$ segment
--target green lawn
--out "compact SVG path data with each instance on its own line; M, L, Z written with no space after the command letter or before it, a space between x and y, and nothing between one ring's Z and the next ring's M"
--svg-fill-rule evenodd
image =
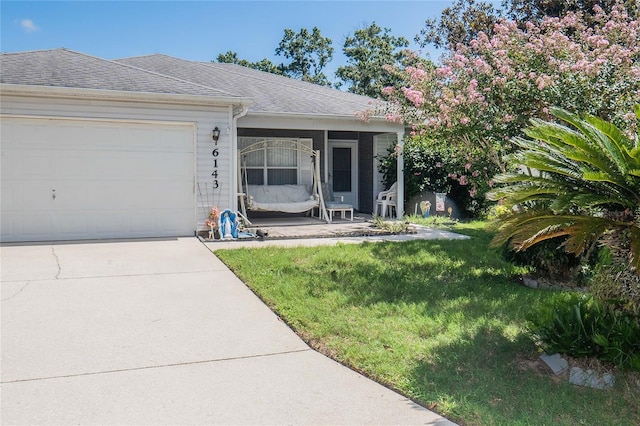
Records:
M479 222L454 227L456 231L472 236L472 240L349 244L327 247L280 249L245 249L215 252L236 274L313 347L461 424L500 425L625 425L640 424L640 391L630 377L621 375L613 392L570 386L564 377L551 376L539 363L537 350L524 333L526 315L544 299L567 297L565 293L526 289L517 284L518 268L503 261L496 252L488 248L489 234Z

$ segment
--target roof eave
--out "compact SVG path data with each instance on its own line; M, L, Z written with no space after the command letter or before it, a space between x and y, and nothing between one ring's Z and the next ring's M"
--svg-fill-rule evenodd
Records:
M370 122L374 123L378 126L383 125L391 129L404 130L404 124L388 121L385 117L379 116L370 116L365 119L357 116L355 114L351 116L334 114L295 113L287 112L276 113L260 112L253 112L249 109L248 117L281 119L282 118L304 119L308 120L312 119L317 120L325 120L347 122L356 122L364 124Z
M212 106L229 105L249 105L253 102L253 98L245 97L179 94L171 93L163 93L109 90L52 86L25 85L15 84L0 83L0 94L7 95L30 96L51 97L73 99L94 99L120 101L128 101L190 105Z

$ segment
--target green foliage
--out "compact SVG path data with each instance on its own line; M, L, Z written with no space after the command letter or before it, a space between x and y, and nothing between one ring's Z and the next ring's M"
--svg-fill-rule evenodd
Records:
M512 262L517 265L522 266L531 267L534 275L540 278L547 278L555 281L566 282L570 282L577 284L583 282L583 263L581 258L572 253L568 253L560 248L565 240L565 238L557 238L547 240L521 251L514 250L506 244L503 247L503 255L505 259Z
M217 57L217 62L222 63L230 63L270 73L279 75L283 75L283 70L269 60L265 58L257 62L252 62L244 59L240 59L237 53L232 51L228 51L223 54L219 54Z
M424 192L434 192L447 193L449 198L460 208L464 216L479 216L486 208L485 195L493 183L490 178L496 173L497 167L482 155L463 155L450 145L418 136L415 136L405 142L403 151L404 161L405 195L406 200ZM379 170L387 187L396 181L397 155L393 147L390 147L386 156L379 158Z
M601 259L595 274L590 284L590 290L595 297L606 302L613 307L640 317L640 274L629 273L627 259L620 258L621 254L629 250L612 250L606 247L601 253Z
M318 28L314 27L311 31L303 27L297 34L291 29L285 29L283 37L275 51L276 54L290 60L288 64L282 63L277 65L265 58L257 62L253 62L239 58L236 52L230 51L217 55L217 62L224 63L231 63L278 75L282 75L330 87L331 83L322 71L331 60L333 55L332 39L323 36Z
M502 245L508 242L518 249L525 249L548 239L566 236L565 249L577 255L594 249L599 242L606 242L604 235L626 233L631 240L626 254L632 268L638 269L640 265L640 218L636 216L640 208L640 175L635 174L640 168L640 152L638 138L630 139L615 126L596 117L587 115L583 118L561 109L553 108L552 114L572 127L542 120L532 120L533 125L524 132L530 139L516 138L512 141L521 149L512 156L513 161L529 173L507 173L496 177L496 181L505 185L488 193L490 199L501 200L504 205L512 209L513 213L497 220L498 232L494 240L494 245ZM635 111L640 118L640 104ZM615 245L615 238L611 242L609 246Z
M614 5L621 0L503 0L501 7L495 7L496 2L488 1L464 0L455 0L451 6L443 9L440 17L427 19L422 30L415 40L423 47L429 44L444 48L454 48L458 43L467 44L481 32L490 35L494 34L494 25L501 19L508 18L514 20L523 26L527 22L539 22L545 17L564 17L568 12L579 13L585 17L586 22L593 23L595 13L594 6L598 6L603 9L605 13L610 13ZM639 3L635 0L623 0L624 8L630 16L638 17L640 13Z
M393 234L400 233L405 233L409 231L410 227L410 223L405 221L388 221L383 219L385 218L378 216L373 216L373 226L376 228L381 229Z
M493 26L500 17L500 9L496 10L491 2L470 0L456 0L452 6L443 9L439 18L430 18L425 21L424 27L416 38L422 47L432 44L440 48L454 47L459 43L466 44L477 36L479 32L491 33Z
M403 49L409 46L409 42L406 38L393 36L389 28L382 28L374 22L367 27L356 30L353 36L347 36L344 43L343 52L347 59L347 65L337 67L336 76L342 81L338 86L347 85L349 92L376 98L381 97L382 89L387 86L399 86L400 81L391 74L385 71L384 67L390 65L401 65L407 57Z
M587 295L579 295L570 299L543 305L530 316L530 330L532 338L548 353L563 353L577 358L582 357L596 357L604 361L610 362L622 368L640 371L640 325L638 318L611 309Z
M567 292L535 291L515 284L514 279L524 271L503 260L497 251L487 248L492 235L485 230L486 222L456 223L451 230L471 236L468 240L411 241L400 243L339 244L335 246L264 249L219 250L215 253L289 325L315 348L459 423L471 425L551 425L608 424L640 424L637 387L632 375L616 374L617 386L609 392L572 386L551 377L540 363L536 348L527 335L526 316L542 302L569 298Z
M330 85L328 78L322 71L331 60L333 55L332 39L323 36L318 28L314 27L310 32L307 28L303 28L297 33L288 28L284 30L284 35L275 51L276 54L290 60L290 64L282 64L280 67L285 75L295 78L321 85L328 86Z
M621 0L503 0L502 5L506 14L512 19L516 19L520 22L533 21L541 20L544 16L561 17L570 12L582 13L589 23L593 18L594 12L594 6L600 6L606 13L610 13L614 5ZM640 9L637 0L624 0L623 3L627 12L631 16L637 16Z

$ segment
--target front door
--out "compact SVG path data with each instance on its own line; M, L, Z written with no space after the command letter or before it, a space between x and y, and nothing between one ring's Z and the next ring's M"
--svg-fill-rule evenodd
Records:
M358 201L357 162L357 141L335 140L329 140L329 182L332 188L335 197L343 197L344 203L351 204L356 210L358 207Z

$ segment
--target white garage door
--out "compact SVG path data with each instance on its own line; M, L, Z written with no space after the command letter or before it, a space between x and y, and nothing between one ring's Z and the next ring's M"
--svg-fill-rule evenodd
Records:
M153 237L194 235L194 126L187 125L79 120L11 118L3 117L1 121L1 238L3 242L135 237Z

